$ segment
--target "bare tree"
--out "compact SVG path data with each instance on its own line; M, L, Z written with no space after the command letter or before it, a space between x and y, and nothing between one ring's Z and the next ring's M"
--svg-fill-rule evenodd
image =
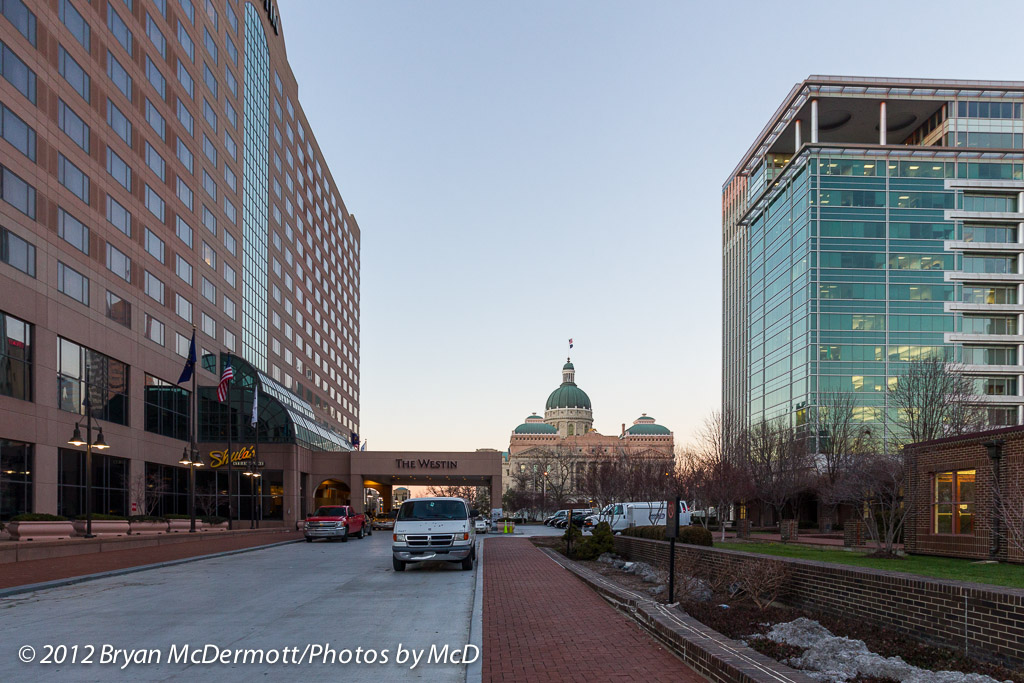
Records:
M899 375L894 388L890 389L890 401L898 410L897 422L900 428L898 438L900 444L920 442L977 431L985 426L985 414L984 409L972 402L975 393L969 379L964 375L962 366L947 362L940 357L909 362L905 372Z
M841 483L846 476L853 471L861 455L866 451L872 435L870 429L855 419L856 402L852 394L833 391L820 393L817 411L818 448L814 460L817 477L817 489L819 500L829 511L829 517L834 523L839 504L846 502Z
M782 519L787 504L794 504L798 494L810 486L810 477L813 467L806 438L799 436L792 427L781 422L762 421L753 426L748 434L746 451L749 475L757 498L772 506L778 519Z
M128 484L130 502L138 505L138 509L145 515L150 516L154 515L159 508L163 495L170 490L167 481L156 473L152 473L147 476L142 470L131 475Z
M197 486L195 492L195 506L198 513L203 516L216 516L218 511L218 491L213 483L200 487Z
M725 523L728 512L736 501L745 499L754 493L749 473L744 466L745 443L738 424L729 413L716 411L706 418L699 431L697 448L689 465L694 479L693 484L698 487L705 502L714 507L719 521L723 542L725 537ZM706 527L708 515L704 514L703 522Z
M999 533L1006 544L1008 549L1012 549L1024 557L1024 462L1017 463L1015 466L1005 462L1006 457L1004 454L1002 467L999 460L992 460L993 476L993 487L992 492Z
M903 448L893 452L880 449L860 457L856 472L850 471L838 485L843 498L863 511L863 519L869 536L881 552L888 556L895 556L895 545L905 524L910 508L904 497L908 482L908 464Z

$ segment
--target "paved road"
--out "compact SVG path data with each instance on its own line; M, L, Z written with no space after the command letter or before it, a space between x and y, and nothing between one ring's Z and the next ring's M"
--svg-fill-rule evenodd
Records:
M390 534L378 532L369 538L341 543L299 543L14 596L0 600L0 681L183 680L249 681L264 675L271 680L334 680L380 682L398 680L465 681L466 667L460 664L426 664L431 645L461 648L468 643L476 572L461 571L457 565L431 564L394 573L390 559ZM264 657L280 656L292 661L310 645L329 645L342 657L346 649L388 650L388 664L323 664L321 654L316 664L220 663L168 663L171 647L191 646L188 658L216 654L207 644L228 650L263 649ZM122 665L99 664L103 646L139 651L154 649L161 663ZM64 664L39 664L49 645L69 647ZM395 663L398 645L407 650L425 651L418 666ZM87 644L95 647L90 665L70 664L74 644L80 661L87 653ZM19 647L35 647L35 663L19 663Z

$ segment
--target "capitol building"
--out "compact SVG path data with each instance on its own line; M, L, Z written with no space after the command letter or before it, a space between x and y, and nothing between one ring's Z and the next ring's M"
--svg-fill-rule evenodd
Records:
M575 383L575 369L570 358L562 368L562 383L548 396L543 417L534 412L512 431L503 478L505 491L514 486L549 486L553 488L563 483L570 494L578 493L587 475L603 463L620 462L665 462L670 468L674 457L674 434L645 413L635 419L629 427L624 422L619 435L602 435L593 428L594 418L590 397ZM553 469L564 470L564 482L554 482L553 478L557 476Z

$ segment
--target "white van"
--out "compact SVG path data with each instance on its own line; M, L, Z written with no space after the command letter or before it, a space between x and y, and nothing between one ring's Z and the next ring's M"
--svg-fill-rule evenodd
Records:
M411 562L432 561L460 562L463 570L472 570L475 559L475 543L476 537L473 521L478 515L476 510L471 511L465 499L453 497L423 497L404 501L398 512L393 529L393 567L396 572L404 571L406 564Z
M653 501L651 502L635 502L615 503L607 505L599 514L588 517L585 523L585 528L592 528L602 521L609 523L613 533L620 532L628 527L639 526L665 525L668 501ZM679 518L679 526L687 526L691 524L692 512L685 501L680 501Z

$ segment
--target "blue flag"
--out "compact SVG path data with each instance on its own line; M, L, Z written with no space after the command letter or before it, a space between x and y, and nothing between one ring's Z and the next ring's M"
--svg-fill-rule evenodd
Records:
M181 384L188 381L192 378L194 371L197 358L195 339L195 330L193 330L188 357L177 384Z

